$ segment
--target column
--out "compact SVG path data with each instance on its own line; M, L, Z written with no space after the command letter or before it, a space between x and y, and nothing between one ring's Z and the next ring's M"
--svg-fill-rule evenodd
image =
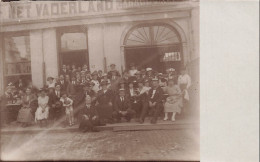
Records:
M45 71L45 81L47 77L54 77L54 78L58 76L58 53L57 46L56 33L56 29L54 28L43 29L43 51L44 55Z
M2 45L3 43L2 44L3 39L2 39L3 37L0 33L0 95L1 95L3 94L5 89L4 88L4 70L3 72L4 68L4 62L3 57L4 59L3 55L4 53Z
M31 60L31 65L32 81L33 85L37 87L38 88L42 88L43 86L43 72L44 68L43 59L43 49L42 45L43 43L42 34L42 30L31 30L30 33L30 42Z
M89 59L89 63L91 72L93 72L95 70L100 70L104 71L104 53L103 36L102 25L90 25L88 28L88 45Z

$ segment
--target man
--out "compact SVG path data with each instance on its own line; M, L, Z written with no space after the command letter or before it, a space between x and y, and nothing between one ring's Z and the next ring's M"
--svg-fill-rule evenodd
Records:
M76 96L76 91L78 90L78 86L79 86L76 80L75 76L71 76L73 77L70 79L72 79L70 83L68 84L66 92L67 92L68 96L72 98L74 100Z
M133 110L131 106L130 100L127 95L126 97L125 90L126 89L120 89L119 91L119 95L115 97L114 106L113 118L116 119L117 122L120 122L122 117L126 119L127 122L130 122L132 117L135 115L135 111Z
M149 106L151 109L152 120L151 121L152 124L156 124L157 120L157 118L162 110L163 106L163 102L162 102L164 98L163 94L163 90L162 89L159 85L159 81L158 78L153 78L152 81L152 87L149 91L148 94L148 98Z
M108 89L106 81L102 81L101 84L101 90L98 92L96 101L97 109L99 115L101 120L106 123L106 122L113 123L112 117L113 109L112 104L114 96L112 90Z
M69 70L68 72L66 65L62 65L62 68L60 74L65 76L65 75L69 74Z
M96 108L91 102L92 102L92 98L88 95L85 97L85 101L84 106L80 111L80 122L79 129L83 132L91 131L92 132L98 132L98 129L97 131L96 126L102 125L99 120L99 117Z
M147 70L146 79L152 80L151 79L154 77L152 68L148 68L147 67L146 72Z
M99 117L98 116L97 111L94 105L91 104L92 100L90 96L88 94L85 99L85 104L83 108L81 109L80 114L80 123L79 128L82 132L93 131L91 132L96 132L98 131L95 126L101 125L99 121Z
M94 85L92 89L93 90L94 90L96 94L100 89L100 82L98 80L98 75L97 71L94 71L92 74L92 80L91 81Z
M116 65L115 64L111 64L110 67L110 71L108 73L108 78L111 79L112 79L112 72L116 73L115 74L115 76L120 76L120 74L116 69Z
M147 113L149 105L148 98L148 93L150 89L150 88L144 86L144 81L141 79L137 81L138 83L138 89L137 87L138 94L138 100L140 103L141 104L140 109L140 118L139 120L140 124L144 123L145 117Z
M191 79L189 75L187 73L186 68L182 68L181 70L181 74L178 78L178 84L182 92L183 96L183 110L181 115L183 115L184 112L185 114L189 106L189 89L191 85Z
M60 81L56 83L59 84L61 87L61 91L66 91L68 83L67 84L67 80L66 82L63 75L60 75L59 80Z
M61 93L61 86L60 84L56 84L55 86L55 90L53 91L50 90L49 97L49 101L48 103L50 107L49 114L50 112L50 119L57 120L61 118L63 116L64 110L60 101L62 91Z

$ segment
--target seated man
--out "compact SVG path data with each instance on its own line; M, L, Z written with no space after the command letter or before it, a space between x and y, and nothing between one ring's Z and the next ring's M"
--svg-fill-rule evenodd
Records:
M108 89L106 81L102 81L101 84L100 83L102 89L98 92L96 99L97 110L101 121L107 123L105 122L113 123L112 115L113 111L112 103L114 96L112 90Z
M97 126L101 125L99 121L99 119L96 108L95 106L91 104L92 100L90 96L88 94L85 99L85 106L81 109L80 114L80 123L79 127L80 131L86 132L89 131L96 132L98 131L95 126Z
M128 121L126 122L130 122L131 118L135 115L135 111L133 109L132 111L130 100L128 96L126 96L125 91L125 89L120 89L119 91L119 95L115 97L114 106L113 118L117 120L117 122L120 122L122 117L123 117Z
M164 97L163 94L164 94L162 89L159 85L159 81L158 78L153 78L152 81L152 87L149 91L148 94L148 98L149 106L151 110L152 119L151 122L152 124L156 124L157 120L157 118L162 110L163 108L163 101Z

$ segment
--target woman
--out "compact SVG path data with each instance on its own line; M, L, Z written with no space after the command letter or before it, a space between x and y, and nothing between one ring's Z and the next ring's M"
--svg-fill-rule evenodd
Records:
M168 96L166 99L166 102L164 106L165 117L164 120L168 120L168 114L171 113L172 113L171 121L175 121L175 117L176 113L180 113L181 112L182 102L182 94L180 89L178 85L176 84L175 84L174 80L170 79L169 81L168 79L168 85L165 89L165 91Z
M21 109L20 109L18 114L17 121L22 123L21 127L26 127L33 121L33 117L32 113L36 111L35 110L37 106L37 98L32 92L31 88L27 88L25 94L21 97L22 105L23 105Z
M45 126L47 126L47 121L49 113L49 108L48 104L49 98L46 94L46 93L45 89L41 89L39 92L38 103L38 107L35 113L35 118L36 122L39 122L40 126L41 127L42 127L42 123L45 123Z

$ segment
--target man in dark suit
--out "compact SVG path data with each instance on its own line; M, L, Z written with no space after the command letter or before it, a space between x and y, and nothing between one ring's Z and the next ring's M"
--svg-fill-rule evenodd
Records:
M108 89L107 84L109 84L105 81L102 81L101 84L100 83L102 89L99 91L98 92L96 100L97 110L101 120L106 123L106 122L113 123L112 115L113 111L112 103L114 98L114 94L113 94L112 90Z
M61 118L64 110L62 106L62 103L60 101L62 91L61 93L61 87L58 83L57 85L56 83L55 88L53 91L50 91L49 96L49 103L48 103L50 107L49 114L50 112L50 119L57 120Z
M153 78L152 81L152 87L149 91L148 94L148 98L149 106L151 109L152 120L151 121L152 124L156 124L157 120L157 118L162 110L163 106L163 98L164 100L163 92L162 88L159 86L159 82L158 78Z
M67 69L66 65L62 65L62 70L61 68L60 74L64 76L66 75L70 75L70 71Z
M71 81L68 85L67 87L67 91L66 89L68 95L69 95L70 98L74 100L76 96L76 93L78 89L78 85L79 86L76 80L75 76L72 76Z
M122 117L123 117L128 121L126 122L130 122L131 118L135 115L135 111L132 109L129 97L125 94L125 89L119 89L119 95L116 96L115 99L113 106L114 107L113 118L117 120L117 122L120 122Z
M67 80L66 82L63 75L60 75L59 80L57 83L58 84L61 86L61 91L66 91L67 89L67 84L68 86Z
M102 125L99 120L99 117L96 108L92 103L92 98L88 95L87 95L84 102L84 106L80 111L80 121L79 130L83 132L91 131L93 132L97 132L96 126L98 126Z
M110 79L114 79L112 77L112 73L116 73L113 75L118 76L120 77L120 73L116 70L116 65L115 64L111 64L110 67L110 71L108 73L108 78Z

